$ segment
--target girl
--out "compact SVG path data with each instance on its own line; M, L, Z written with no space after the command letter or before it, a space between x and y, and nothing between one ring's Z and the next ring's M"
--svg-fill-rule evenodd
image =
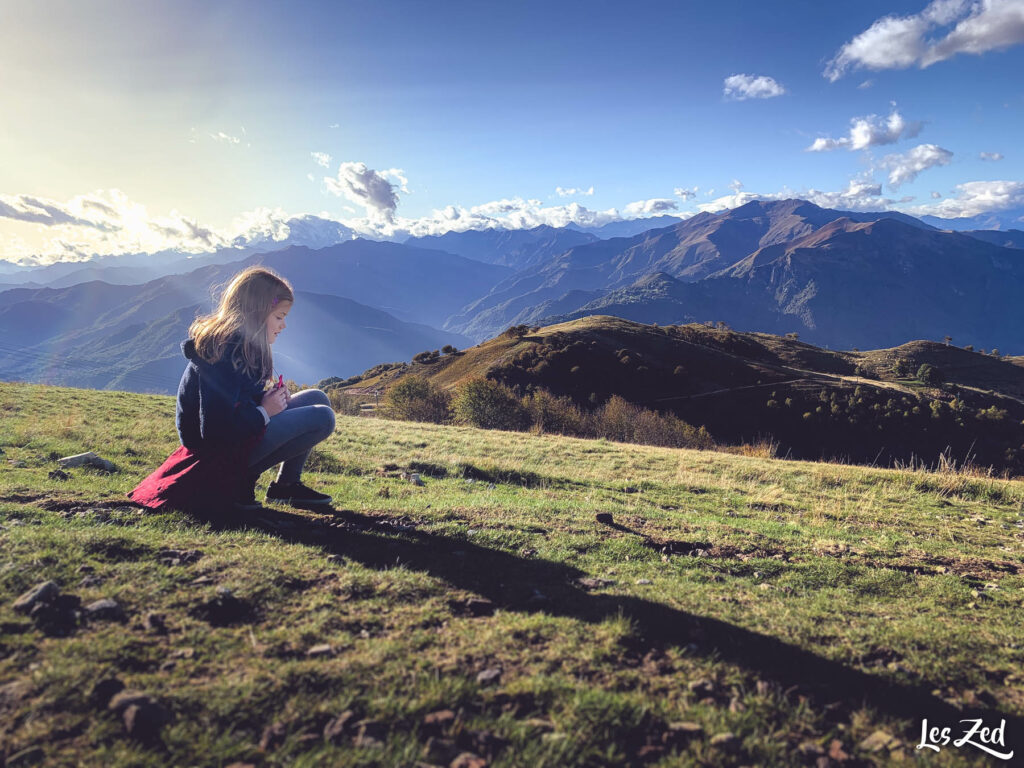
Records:
M285 320L295 298L289 283L268 269L252 266L236 275L226 288L215 313L195 319L189 330L189 338L180 346L188 362L178 388L175 423L182 445L153 473L128 495L135 502L151 509L170 507L193 509L230 504L239 510L253 510L262 507L255 499L255 485L260 473L280 462L277 479L269 485L266 499L298 506L330 504L331 498L304 485L299 478L311 448L333 432L335 419L328 397L321 390L305 390L291 397L280 376L276 385L266 385L273 372L271 346L286 326Z

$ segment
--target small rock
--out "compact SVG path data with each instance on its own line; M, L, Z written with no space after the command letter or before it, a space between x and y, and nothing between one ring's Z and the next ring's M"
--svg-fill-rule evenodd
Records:
M595 518L596 522L610 525L614 523L613 513L606 512L596 513Z
M487 685L498 682L502 675L502 669L499 667L493 667L482 670L476 677L476 682L482 685Z
M107 706L108 709L118 714L122 714L129 706L152 703L153 699L145 692L133 689L122 690L112 697Z
M199 550L184 550L164 549L157 552L157 559L163 564L169 566L186 565L195 562L202 557L202 552Z
M8 463L13 468L23 468L27 466L25 461L20 460L9 460Z
M48 478L60 481L64 481L69 480L71 476L67 473L60 469L53 469L48 474Z
M487 768L488 764L486 759L471 752L462 752L450 763L449 768Z
M493 615L495 608L494 604L491 600L484 598L469 598L465 604L466 608L475 616L489 616Z
M58 459L58 463L63 469L82 466L92 466L107 472L114 472L115 470L113 463L98 456L95 452L90 451L84 453L65 457Z
M164 635L168 633L168 629L163 614L150 611L146 613L143 619L143 626L146 631L156 634Z
M259 744L259 749L264 752L275 749L283 743L287 735L287 731L285 725L280 722L275 722L264 728Z
M95 684L90 692L89 697L90 702L96 707L101 709L108 708L113 697L123 691L125 687L124 683L116 677L104 677Z
M123 622L127 619L122 608L115 600L108 598L104 598L95 601L84 607L83 612L85 619L92 621L114 621Z
M59 588L55 582L51 581L47 581L37 585L30 590L19 597L14 603L12 607L16 612L25 613L29 613L34 606L40 603L49 603L54 601L60 592Z
M894 737L890 734L882 730L876 730L859 744L860 748L866 751L877 752L888 746L894 741Z
M724 732L712 736L709 742L712 748L718 749L724 752L735 752L739 750L740 746L740 741L735 735L730 732Z
M104 580L102 577L90 574L83 577L79 583L79 587L84 588L91 588L99 586L103 584Z
M616 584L613 580L591 577L583 577L578 579L577 578L577 583L581 586L587 589L597 589Z
M5 765L9 768L18 768L22 766L28 766L38 764L44 757L43 749L37 746L33 746L16 753L7 758Z
M445 709L426 714L422 721L425 728L435 732L441 731L449 727L454 723L456 716L452 710Z
M29 613L30 618L35 622L37 628L48 636L59 637L66 637L73 633L78 625L80 600L77 596L59 594L49 602L36 602Z
M666 731L662 736L662 740L667 744L676 744L683 745L691 740L703 737L704 729L699 723L687 721L669 723Z
M323 737L326 742L337 745L342 744L347 734L352 728L356 720L355 714L350 710L346 710L340 715L332 719L324 726Z
M322 657L327 657L333 655L333 649L331 645L325 643L316 645L308 649L306 652L307 657L313 658Z
M637 580L636 580L635 584L640 585L650 585L654 582L648 579L639 579Z
M150 700L126 707L122 715L127 734L135 738L148 739L155 737L162 726L171 721L171 713L164 706L154 701Z

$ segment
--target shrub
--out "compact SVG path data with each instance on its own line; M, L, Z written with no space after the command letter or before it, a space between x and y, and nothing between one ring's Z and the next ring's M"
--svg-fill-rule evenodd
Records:
M992 405L986 409L980 409L977 414L978 419L996 422L1002 421L1006 418L1008 414L1007 410L998 408L994 405Z
M326 390L332 409L336 412L344 415L357 416L361 415L362 411L360 404L356 397L343 392L336 387Z
M452 345L448 344L449 345L444 345L441 349L441 353L448 355L452 355L458 352L458 349Z
M585 435L587 431L587 415L569 397L556 397L546 390L539 389L523 400L523 405L527 409L533 429L539 433L548 432L569 435Z
M916 375L916 379L922 383L929 385L937 385L941 383L944 377L940 371L927 363L923 363L918 369Z
M530 414L512 390L498 382L482 378L473 378L460 385L452 402L456 422L489 429L525 430L530 422Z
M317 384L315 388L327 391L329 388L344 385L345 379L336 376L332 376L321 380Z
M410 375L402 378L386 392L380 411L383 416L394 419L442 423L448 422L451 417L451 398L448 392L442 390L423 377Z
M412 361L416 363L426 364L432 362L440 357L440 350L425 350L413 356Z
M531 326L521 324L519 325L512 326L505 330L501 335L510 337L511 338L521 338L531 331Z

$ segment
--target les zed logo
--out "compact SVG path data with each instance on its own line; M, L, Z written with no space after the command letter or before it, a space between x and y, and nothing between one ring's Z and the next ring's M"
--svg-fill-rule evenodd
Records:
M1006 760L1013 757L1015 751L1000 752L992 747L997 746L1005 750L1005 718L997 728L982 727L982 719L967 719L959 722L972 724L970 728L966 729L963 736L951 743L958 749L966 743L995 757ZM943 728L935 727L929 728L927 719L922 720L921 741L915 749L920 750L925 748L940 752L940 746L947 746L950 742L952 730L948 727Z

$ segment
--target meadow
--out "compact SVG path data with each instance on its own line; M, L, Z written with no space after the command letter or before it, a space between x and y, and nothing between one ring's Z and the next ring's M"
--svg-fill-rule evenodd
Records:
M507 766L888 765L993 765L994 759L969 745L918 751L922 722L953 727L972 713L994 727L1005 719L1006 749L1024 749L1024 651L1019 630L1024 586L1024 482L965 474L869 468L340 415L335 433L313 455L305 481L335 498L326 513L274 507L246 516L142 512L124 496L177 445L171 397L0 382L0 753L7 765L184 766ZM91 611L57 625L15 610L17 598L47 580L84 607L111 598L119 610ZM56 458L89 450L115 463L115 473L82 467L57 473ZM127 716L125 692L137 691L135 720Z

